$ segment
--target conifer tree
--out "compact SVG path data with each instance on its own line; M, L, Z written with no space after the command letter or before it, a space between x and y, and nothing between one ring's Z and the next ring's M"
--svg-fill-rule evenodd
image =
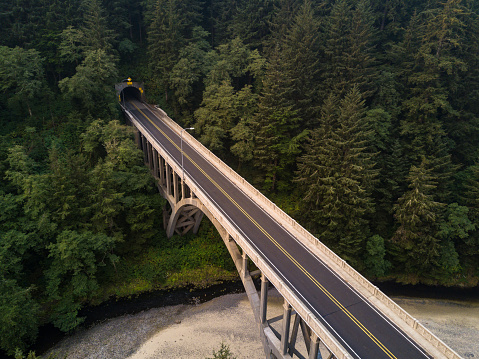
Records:
M374 34L373 23L374 19L369 4L369 0L359 0L353 8L349 0L338 0L332 7L331 12L325 20L324 29L324 51L325 55L322 70L323 77L322 82L322 94L324 99L331 91L339 96L343 96L350 91L353 87L357 86L365 98L369 98L376 90L375 82L378 77L377 68L374 68L375 58L373 51L373 42Z
M399 198L395 210L395 217L399 225L392 239L400 249L401 253L398 258L402 261L402 265L406 274L411 274L421 276L429 276L437 269L440 252L440 240L438 236L439 226L443 204L434 200L433 196L433 192L437 184L437 179L434 175L429 162L425 157L419 166L412 166L409 173L408 180L410 189Z
M269 64L263 82L262 93L260 97L259 110L253 122L252 128L255 135L253 155L255 164L263 173L262 181L267 189L276 191L280 187L286 187L292 178L291 173L294 169L295 158L301 153L301 142L306 134L306 129L314 127L318 111L317 104L318 88L318 59L319 53L318 24L312 4L309 0L305 0L297 10L290 25L280 21L274 29L272 40L275 48L270 49ZM286 8L294 7L293 3L287 1L282 3L281 12Z
M231 23L229 21L228 32L230 38L240 37L251 49L261 49L261 42L269 33L268 21L270 21L273 8L273 0L240 0L237 4L232 15Z
M148 29L148 48L149 62L152 78L152 88L163 93L165 102L170 102L169 93L172 86L170 79L170 74L173 68L178 61L181 49L193 38L193 29L200 25L202 18L201 13L202 1L198 0L181 1L179 0L155 0L149 7L145 16L149 24Z
M253 152L254 164L262 173L260 180L266 190L273 191L287 187L291 178L291 172L294 168L294 163L301 150L300 143L306 132L300 132L301 121L289 95L291 87L291 78L283 75L283 53L278 47L270 59L263 82L263 86L258 105L258 110L251 124L254 135L254 148Z
M448 99L449 95L448 82L454 74L465 69L465 64L453 55L453 48L459 45L455 34L462 26L458 18L452 15L457 13L450 8L458 1L451 0L446 3L436 5L436 7L412 18L405 39L401 45L403 51L402 76L405 83L406 98L403 102L403 114L400 126L410 163L418 165L422 157L426 156L438 180L436 195L441 202L448 201L452 185L452 175L456 169L451 160L451 146L444 127L449 117L454 116L455 112Z
M378 171L374 167L373 155L369 144L370 132L365 116L364 102L358 89L354 88L344 98L338 99L334 94L328 98L323 107L321 117L321 126L312 132L311 139L305 153L299 160L296 180L304 190L305 215L318 238L330 246L334 251L354 265L359 265L370 230L368 219L373 210L371 191Z
M108 53L111 54L113 47L113 43L115 39L115 35L113 31L108 28L108 23L106 15L104 13L104 9L100 0L84 0L82 5L84 8L84 14L82 31L83 33L83 44L85 53L97 50L103 50Z
M207 41L208 33L201 27L196 27L193 31L193 37L189 44L184 47L180 52L178 61L174 66L170 74L171 85L174 90L177 106L176 113L181 112L181 115L188 118L195 107L201 102L200 93L203 88L200 82L207 72L207 67L206 56L210 49L210 45Z
M266 49L273 52L278 45L285 37L293 22L294 17L300 5L300 0L280 0L273 5L273 18L269 24L271 35L265 39L265 45Z
M33 287L29 288L22 288L16 281L7 279L0 273L0 293L3 293L0 297L0 348L6 350L9 355L13 355L19 349L27 349L27 344L31 344L35 339L38 334L40 305L32 298Z
M50 173L48 177L48 181L51 195L49 196L47 206L51 212L52 220L57 223L61 223L61 228L70 229L75 229L80 228L89 221L84 215L83 211L86 205L85 200L88 194L86 164L85 158L81 154L76 154L71 150L61 153L59 149L54 147L49 152Z
M148 28L148 53L150 60L150 65L154 81L163 93L165 101L168 102L168 92L171 87L169 79L170 72L175 64L179 54L180 48L184 45L185 41L183 30L178 7L179 0L156 0L149 12L150 24Z
M478 269L479 247L479 172L479 165L475 164L467 169L467 177L464 184L465 188L461 199L467 206L469 210L469 217L477 229L459 246L459 250L464 262L467 263L467 267Z
M236 3L237 5L237 0L224 0L222 1L212 1L207 8L208 12L207 19L210 25L207 29L211 35L211 43L213 47L216 47L228 40L230 34L228 30L228 27L231 22L237 8Z
M305 0L298 10L290 29L287 32L284 39L280 45L284 53L282 61L283 68L283 72L282 76L289 78L289 94L290 100L302 121L301 127L311 128L316 126L315 121L319 110L315 104L318 103L319 61L319 24L315 14L312 2L309 0Z
M479 128L475 120L476 114L479 110L477 95L479 88L479 15L476 2L465 1L458 3L451 3L447 12L445 7L443 11L450 24L447 34L443 34L445 44L442 45L441 56L446 55L446 58L451 58L450 68L459 62L459 67L448 72L445 81L449 93L448 100L453 111L444 122L447 133L454 141L455 145L452 151L453 158L468 166L473 165L476 160L476 154L475 147L479 140ZM448 39L452 37L452 41Z
M115 37L112 31L108 29L106 16L99 0L84 0L83 5L85 10L82 29L77 30L71 26L62 32L63 41L60 47L61 55L69 61L77 61L81 58L81 62L76 68L76 72L73 76L62 79L58 84L62 92L72 99L82 104L83 108L89 111L100 113L114 113L116 101L114 90L114 84L117 79L117 58L113 46Z
M205 61L210 67L205 80L205 90L200 108L195 111L196 122L194 126L200 136L200 140L212 150L226 154L230 147L235 145L231 141L231 132L240 121L244 124L249 123L256 108L257 95L253 91L252 85L243 84L260 75L264 66L264 61L257 50L251 51L238 37L225 44L221 45L215 50L207 54Z

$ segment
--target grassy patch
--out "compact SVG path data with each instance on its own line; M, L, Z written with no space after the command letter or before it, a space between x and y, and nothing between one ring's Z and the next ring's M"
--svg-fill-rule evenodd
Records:
M98 303L113 296L120 297L127 297L154 290L170 288L179 288L187 286L202 288L225 281L237 279L238 275L233 262L220 236L212 224L204 220L198 235L174 236L170 239L166 238L163 233L155 239L153 244L138 254L127 258L122 258L116 266L116 271L109 267L100 279L102 287L93 302Z

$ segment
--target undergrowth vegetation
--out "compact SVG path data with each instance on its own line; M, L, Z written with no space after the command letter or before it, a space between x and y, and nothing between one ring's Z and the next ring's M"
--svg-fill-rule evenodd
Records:
M153 290L184 287L186 286L203 287L239 278L234 265L219 234L209 220L205 217L197 235L189 234L182 236L176 235L169 239L161 232L155 239L154 243L135 256L122 258L116 266L117 271L110 267L104 274L102 292L98 294L98 299L103 300L113 295L119 297L129 296Z

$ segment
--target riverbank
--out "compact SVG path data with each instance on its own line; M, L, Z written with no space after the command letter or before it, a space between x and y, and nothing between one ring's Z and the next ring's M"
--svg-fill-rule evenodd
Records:
M51 351L57 353L59 358L67 355L68 359L111 359L196 358L200 359L211 357L213 350L218 350L222 342L226 344L238 359L263 359L264 354L248 300L244 293L224 295L202 304L178 305L167 307L150 309L134 315L126 315L105 321L90 328L82 330L58 343ZM394 300L464 358L479 357L479 303L397 297ZM282 314L282 300L272 289L269 296L268 318Z

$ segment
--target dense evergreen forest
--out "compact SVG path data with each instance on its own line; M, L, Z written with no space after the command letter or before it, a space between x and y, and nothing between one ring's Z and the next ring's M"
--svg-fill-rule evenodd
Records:
M148 101L159 105L179 124L194 127L197 138L343 258L371 279L450 286L476 286L479 274L479 0L0 0L0 252L0 349L13 355L17 349L24 350L34 341L40 325L50 323L67 332L82 324L78 312L84 304L95 304L115 295L126 296L152 289L192 283L197 285L234 277L234 267L213 227L205 222L198 236L165 238L161 221L163 202L133 140L131 128L123 125L113 84L129 76L145 83Z

